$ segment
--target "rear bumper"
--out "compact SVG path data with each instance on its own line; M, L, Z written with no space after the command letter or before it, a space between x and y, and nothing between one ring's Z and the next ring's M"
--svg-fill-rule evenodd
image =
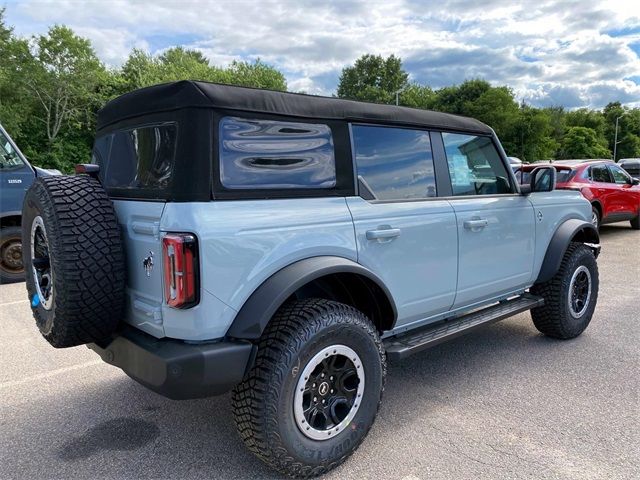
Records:
M100 345L93 343L87 346L96 352L105 362L120 368L132 378L153 391L172 399L183 399L200 398L225 393L241 381L254 352L254 345L248 342L226 341L204 344L191 344L171 339L158 339L131 327L128 327L110 340Z

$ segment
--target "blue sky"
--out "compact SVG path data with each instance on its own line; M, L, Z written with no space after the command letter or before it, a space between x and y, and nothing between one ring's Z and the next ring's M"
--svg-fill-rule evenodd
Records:
M321 94L334 93L341 69L365 53L401 56L412 80L437 88L477 77L485 78L494 84L511 86L518 98L536 106L561 105L570 108L586 106L600 108L610 101L618 100L630 106L640 106L640 0L520 1L487 0L476 2L459 0L432 2L413 0L360 1L322 0L292 0L270 1L221 0L208 2L147 0L129 1L31 0L5 1L7 20L19 35L28 36L44 32L53 23L65 24L91 40L100 58L110 66L120 65L134 46L156 54L176 44L200 50L216 65L224 65L236 59L252 60L258 57L284 71L290 90Z

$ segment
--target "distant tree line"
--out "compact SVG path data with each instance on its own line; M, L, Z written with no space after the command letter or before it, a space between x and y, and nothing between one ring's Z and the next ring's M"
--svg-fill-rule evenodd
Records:
M288 83L281 72L259 60L252 62L233 62L227 67L213 66L201 52L175 47L154 56L135 48L120 68L108 68L98 58L89 40L82 38L65 26L52 26L46 34L25 38L17 37L4 20L4 11L0 8L0 121L35 165L69 171L78 163L87 162L91 155L96 113L107 101L131 90L163 82L185 79L193 79L286 91ZM562 107L536 108L517 102L511 89L505 86L496 87L481 79L468 80L458 85L437 89L411 82L400 58L364 55L352 65L343 69L336 93L338 97L385 103L398 103L405 106L430 109L475 117L493 127L500 138L508 154L530 162L554 158L612 158L615 120L620 115L617 158L640 157L640 109L623 108L619 102L610 103L602 111L588 109L566 110Z
M408 72L403 70L401 59L393 55L386 58L374 55L365 55L356 60L355 65L344 68L340 77L337 92L338 97L385 103L395 103L396 97L400 105L434 110L474 117L490 125L497 133L508 155L518 157L525 161L532 162L549 159L586 158L612 158L614 143L616 118L619 117L617 158L640 157L640 108L625 108L618 102L609 103L602 111L585 108L569 111L560 106L537 108L516 101L512 90L506 86L493 86L483 79L471 79L457 85L434 90L428 86L410 82Z

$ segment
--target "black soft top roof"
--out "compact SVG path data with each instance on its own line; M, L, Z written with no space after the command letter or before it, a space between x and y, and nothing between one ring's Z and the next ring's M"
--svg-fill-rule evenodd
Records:
M119 121L148 114L184 108L214 108L284 115L294 117L359 121L363 122L401 124L485 134L491 134L492 130L485 124L475 119L449 114L420 109L354 101L335 98L282 92L196 81L180 81L157 85L137 90L121 96L109 102L98 112L97 125L98 130Z

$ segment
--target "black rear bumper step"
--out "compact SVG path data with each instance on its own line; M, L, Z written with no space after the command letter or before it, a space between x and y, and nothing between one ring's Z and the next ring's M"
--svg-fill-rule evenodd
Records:
M544 302L543 298L526 293L525 294L473 312L463 316L438 322L407 333L390 337L384 341L387 357L392 360L401 359L450 339L457 337L472 331L479 327L493 323L542 305Z

